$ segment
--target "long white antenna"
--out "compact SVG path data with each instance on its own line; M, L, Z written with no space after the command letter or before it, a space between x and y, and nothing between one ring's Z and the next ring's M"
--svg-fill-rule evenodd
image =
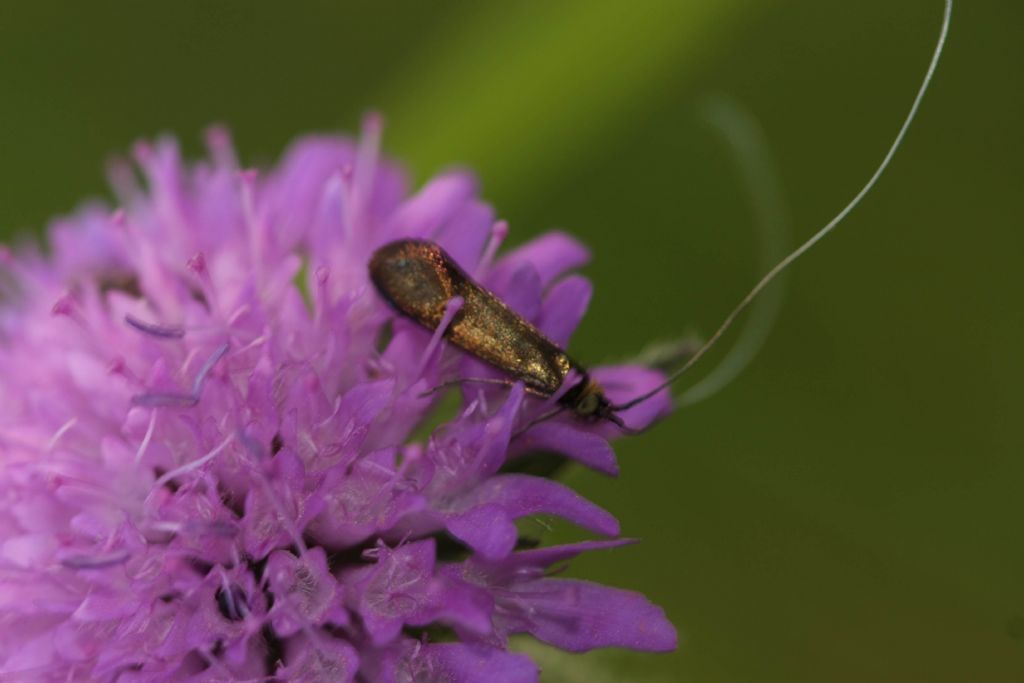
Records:
M768 284L797 259L833 230L862 200L873 187L888 166L896 151L900 146L915 116L932 79L945 44L951 19L952 0L945 0L944 14L937 43L922 83L917 92L909 112L893 142L877 169L867 182L855 196L834 218L765 274L761 279L729 314L711 337L688 360L684 365L659 386L627 402L613 406L614 410L625 410L650 398L667 387L696 364L699 360L733 324L736 319Z

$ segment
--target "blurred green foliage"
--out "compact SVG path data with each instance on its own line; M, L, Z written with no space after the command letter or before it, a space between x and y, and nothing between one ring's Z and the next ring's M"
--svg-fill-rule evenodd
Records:
M509 2L265 3L192 1L173 3L3 3L0 10L0 227L5 235L36 230L86 196L105 194L102 161L140 137L170 130L197 154L201 129L213 120L228 123L248 163L268 163L297 133L356 126L360 112L377 106L390 122L385 145L421 178L452 162L478 170L485 194L511 222L515 242L560 225L594 248L595 301L571 349L588 364L627 356L651 341L695 328L708 333L754 281L757 246L745 197L726 148L696 113L704 96L722 93L743 104L761 124L776 155L798 237L809 235L849 199L878 162L910 103L937 32L941 1L721 0ZM1019 198L1024 172L1023 6L1019 0L972 0L956 6L949 48L919 119L886 178L839 231L795 267L782 317L755 365L724 392L621 444L622 476L613 482L576 469L570 482L620 516L625 533L645 543L579 561L575 573L644 591L665 607L683 635L679 652L666 656L597 653L584 658L625 680L807 682L1012 681L1024 680L1024 429L1024 316L1020 262L1024 244Z

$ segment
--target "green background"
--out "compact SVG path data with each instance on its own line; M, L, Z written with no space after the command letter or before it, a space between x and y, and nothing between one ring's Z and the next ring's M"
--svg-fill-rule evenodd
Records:
M795 238L806 237L840 209L872 172L906 112L937 34L941 1L707 0L668 2L580 0L559 2L215 3L2 3L0 9L0 227L5 235L37 229L87 196L104 194L103 161L138 137L173 131L197 154L202 128L213 120L229 124L248 163L268 163L293 136L312 130L355 128L361 111L377 107L387 117L386 150L405 161L420 179L455 161L478 170L485 195L512 224L514 242L559 225L591 245L596 296L571 351L588 364L628 356L650 342L694 329L708 334L757 277L757 244L745 193L727 149L697 113L704 97L723 93L746 108L765 131L787 195ZM665 656L596 652L570 664L549 659L549 680L697 681L1024 681L1024 430L1021 189L1024 178L1024 4L1017 0L971 0L958 3L947 53L916 124L882 183L838 231L793 268L781 316L754 366L726 390L618 446L623 472L617 481L574 470L570 482L617 514L638 546L580 560L574 572L643 591L665 608L683 636L679 652Z

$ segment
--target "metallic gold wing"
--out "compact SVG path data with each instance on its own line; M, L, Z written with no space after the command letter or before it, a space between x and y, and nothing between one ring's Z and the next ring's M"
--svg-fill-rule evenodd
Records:
M558 391L570 369L577 366L564 351L492 293L475 282L435 243L418 240L401 240L384 245L374 253L370 265L371 278L382 295L398 310L430 330L435 330L441 323L448 302L455 296L463 297L464 303L447 328L445 336L450 342L521 381L534 393L549 396Z

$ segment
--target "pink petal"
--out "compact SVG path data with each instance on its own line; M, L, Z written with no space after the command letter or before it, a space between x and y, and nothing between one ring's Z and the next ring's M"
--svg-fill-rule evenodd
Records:
M572 652L581 652L604 647L621 647L635 650L655 652L668 652L677 648L677 634L661 608L652 604L641 594L578 580L549 578L530 582L519 595L519 599L529 607L526 630L540 640Z

